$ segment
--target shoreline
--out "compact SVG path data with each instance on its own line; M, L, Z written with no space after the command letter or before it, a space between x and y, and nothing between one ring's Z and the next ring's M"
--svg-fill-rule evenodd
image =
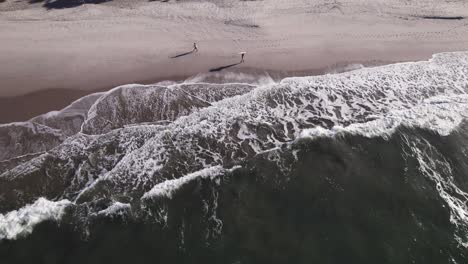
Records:
M142 81L123 83L119 85L91 90L65 89L55 88L36 91L16 96L0 97L0 124L5 124L15 122L23 122L42 114L52 111L61 110L76 100L87 95L100 92L105 92L119 86L134 83L136 84L149 85L167 81L170 82L181 83L188 80L195 79L200 75L204 75L205 79L201 82L218 82L210 79L214 74L219 78L223 78L225 73L232 74L246 74L250 77L258 78L265 76L270 78L274 81L279 81L284 78L291 77L318 76L333 73L338 73L355 70L359 68L350 68L347 66L360 65L367 67L372 67L391 64L400 62L363 62L361 61L352 63L348 62L344 62L322 68L297 71L276 71L245 67L233 68L213 73L207 72L202 72L198 74L189 76L177 76L149 79ZM221 72L221 76L216 75Z
M94 93L105 92L119 86L118 84L117 86L101 87L91 90L68 89L54 88L41 90L15 96L0 97L0 124L5 124L15 122L22 122L27 121L39 115L47 113L51 111L57 111L66 107L75 101L83 97ZM149 84L168 80L165 78L160 79L154 79L151 81L135 82L133 83ZM173 76L174 80L179 81L184 79L184 77L178 76L179 77Z
M359 0L350 0L337 5L325 0L318 0L313 3L301 0L239 1L186 1L153 2L139 1L131 2L120 0L99 4L84 4L73 8L47 9L38 4L29 5L12 0L5 0L0 5L0 91L1 114L0 121L24 119L65 106L78 96L107 90L117 86L132 83L150 84L164 80L180 80L212 72L235 71L272 72L278 77L317 75L354 63L379 65L400 62L427 60L436 53L468 50L468 26L465 19L455 20L428 19L424 17L468 17L468 5L458 2L442 3L435 9L422 3L416 2L409 6L404 1L396 0L390 7L386 1L375 0L371 6ZM245 63L238 65L240 51L246 51ZM194 41L198 46L199 52L191 52ZM60 91L61 96L50 91Z

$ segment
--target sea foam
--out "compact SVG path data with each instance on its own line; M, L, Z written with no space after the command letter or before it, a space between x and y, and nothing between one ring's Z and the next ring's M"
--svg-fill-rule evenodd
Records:
M11 211L5 214L0 214L0 240L5 239L16 239L19 237L32 233L34 227L38 224L44 221L49 220L59 221L64 213L65 208L69 206L71 202L67 200L63 200L55 202L54 201L50 201L44 198L40 198L32 204L24 207L18 210Z
M172 116L171 111L167 112L172 117L170 122L156 126L146 124L138 125L139 120L131 127L105 127L103 134L89 135L80 134L69 138L63 143L47 153L52 160L63 161L62 168L75 172L75 178L62 190L52 190L56 192L62 191L79 203L88 202L110 194L128 195L133 198L172 197L178 189L194 179L210 177L265 152L281 149L305 137L330 137L348 134L370 137L388 137L400 126L417 127L434 131L443 136L448 135L466 119L468 110L468 52L436 54L428 61L404 63L361 69L345 73L320 76L286 78L279 82L256 87L244 86L242 92L235 91L238 85L186 84L157 88L126 86L117 88L100 97L90 109L86 123L90 124L101 119L99 108L105 105L104 110L114 106L113 102L123 99L128 103L125 113L131 114L118 121L121 112L112 110L107 118L122 124L134 123L133 113L144 112L148 93L158 95L161 89L161 102L163 107L168 94L180 91L180 99L171 101L176 109L178 104L183 104L185 114ZM38 176L41 168L51 164L43 157L38 157L4 173L0 178L12 180L3 182L6 188L16 181ZM49 189L48 185L37 188L38 192ZM100 214L113 213L113 206ZM60 180L64 173L51 176ZM127 98L136 93L140 95L136 98ZM224 89L221 95L215 88ZM36 197L45 196L37 192ZM205 91L214 93L204 95ZM196 95L191 89L198 90ZM15 198L15 193L8 193Z

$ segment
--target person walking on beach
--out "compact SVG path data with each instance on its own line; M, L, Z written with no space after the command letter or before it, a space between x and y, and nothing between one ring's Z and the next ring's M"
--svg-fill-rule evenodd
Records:
M239 53L241 56L241 62L240 60L241 63L244 62L244 57L246 53L247 52L241 52Z
M193 45L193 50L194 52L198 52L198 49L197 44L195 41Z

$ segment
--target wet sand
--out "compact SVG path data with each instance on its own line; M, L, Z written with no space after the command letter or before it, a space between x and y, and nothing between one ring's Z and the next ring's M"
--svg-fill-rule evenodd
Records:
M291 73L305 72L320 73L320 69L330 69L337 64L390 62L424 60L439 52L468 50L468 22L464 19L468 14L468 4L461 2L443 2L433 5L423 0L408 6L403 0L365 2L360 0L352 0L345 3L320 0L314 2L298 0L292 1L221 1L217 4L206 2L152 2L138 1L132 2L114 1L97 5L82 5L74 8L46 9L40 3L32 5L18 4L13 0L7 0L0 4L0 110L0 123L26 119L42 112L56 109L85 94L104 90L127 83L150 83L155 80L174 79L203 73L229 66L246 70L250 68ZM235 65L240 59L239 51L247 51L245 63ZM198 43L199 52L190 54L194 40Z

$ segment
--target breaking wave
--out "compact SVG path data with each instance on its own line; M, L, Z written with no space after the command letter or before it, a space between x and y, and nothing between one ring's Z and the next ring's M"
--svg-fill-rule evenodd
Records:
M14 239L32 233L35 225L47 220L52 220L59 221L64 213L64 209L71 203L67 200L62 200L57 202L53 202L43 198L39 198L37 201L30 205L27 205L21 209L12 211L0 216L0 239Z

